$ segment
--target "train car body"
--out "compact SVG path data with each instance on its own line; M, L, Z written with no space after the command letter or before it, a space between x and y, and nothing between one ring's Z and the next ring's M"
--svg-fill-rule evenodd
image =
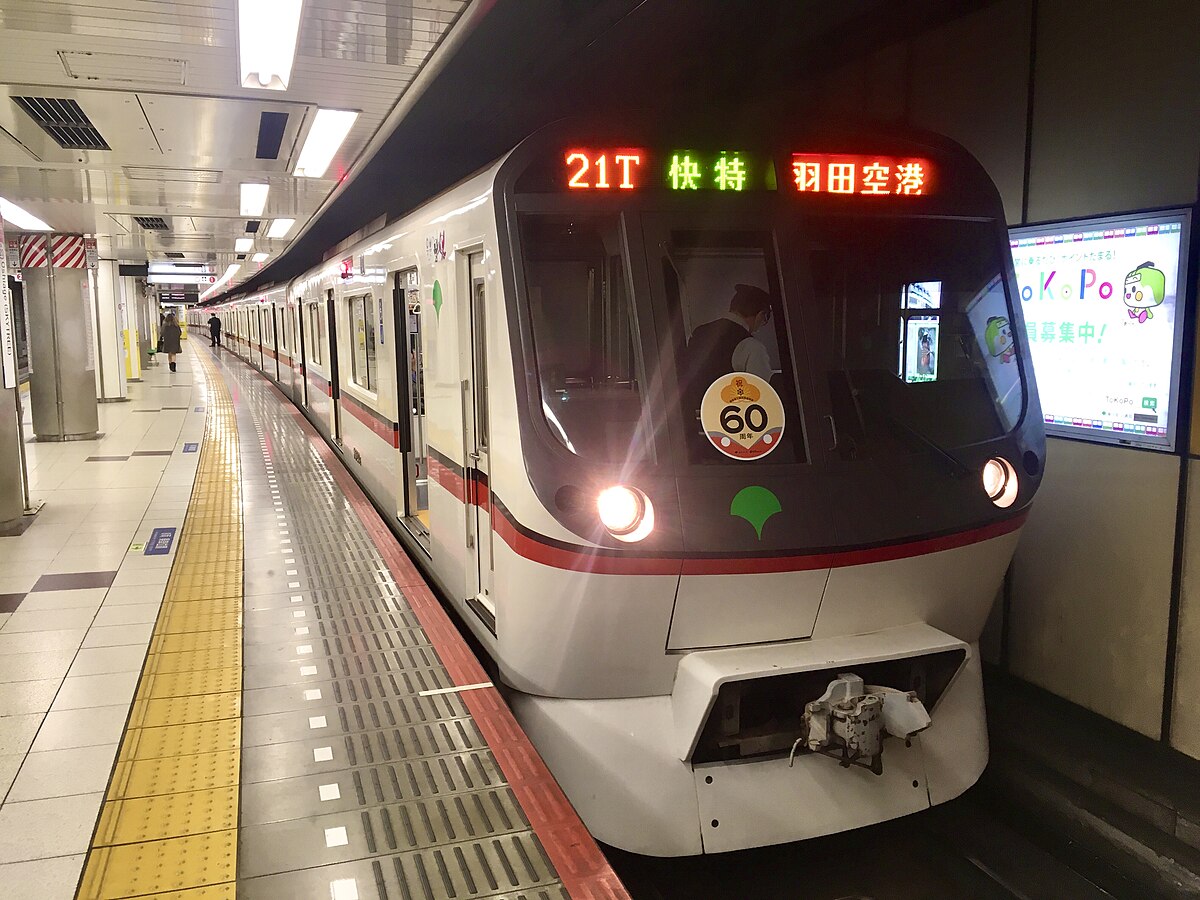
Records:
M279 384L331 443L496 663L514 711L594 835L617 847L658 856L717 852L811 837L891 819L953 798L975 782L988 760L978 641L1041 476L1045 440L998 194L982 168L958 146L937 137L814 133L746 152L685 150L665 133L619 134L569 123L544 130L489 167L290 283L219 306L234 349Z

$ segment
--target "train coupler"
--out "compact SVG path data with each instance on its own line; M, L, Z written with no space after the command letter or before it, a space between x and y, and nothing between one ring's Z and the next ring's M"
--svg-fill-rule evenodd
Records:
M888 736L906 740L931 725L931 717L915 691L903 692L889 687L866 685L859 676L850 673L840 675L830 683L822 697L805 704L802 735L793 743L789 758L789 766L793 766L796 753L801 749L835 758L843 768L860 766L880 776L883 771L883 743Z

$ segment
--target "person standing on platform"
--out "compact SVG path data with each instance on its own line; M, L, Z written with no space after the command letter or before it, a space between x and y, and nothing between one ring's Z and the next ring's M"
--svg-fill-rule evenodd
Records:
M221 347L221 335L222 325L221 321L214 313L208 321L211 342L209 347Z
M174 314L167 314L160 333L163 344L163 349L168 355L170 372L176 372L176 355L182 352L181 343L182 331L176 320Z

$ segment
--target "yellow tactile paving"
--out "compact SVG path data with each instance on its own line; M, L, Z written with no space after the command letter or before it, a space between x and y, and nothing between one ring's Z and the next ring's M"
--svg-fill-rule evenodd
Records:
M142 675L148 681L147 696L152 698L183 697L208 691L217 692L240 691L242 674L240 667L229 667L225 668L211 668L178 672L147 674Z
M176 757L141 758L118 761L109 790L109 799L124 799L157 795L175 791L189 792L238 785L240 760L226 751L218 751L213 753Z
M231 398L207 359L196 358L209 387L205 432L191 501L129 719L77 895L80 900L112 900L153 895L156 900L233 900L235 894L241 729L243 541L238 437Z
M118 754L118 760L148 759L166 756L186 756L211 753L223 750L232 751L240 749L240 719L223 719L209 722L185 724L167 727L153 727L129 730Z
M156 894L145 900L235 900L236 890L234 883L225 884Z
M146 728L212 721L239 717L241 712L241 696L240 689L236 692L135 700L127 727Z
M189 635L176 634L168 635L154 635L149 650L150 654L193 654L200 650L216 653L223 650L236 649L240 656L241 640L241 633L239 629L231 629L224 632L216 631L205 632ZM203 668L218 667L227 664L217 662L207 665L198 665L193 668ZM241 666L239 657L237 665Z
M237 784L220 788L181 793L173 793L114 801L105 804L96 833L96 842L108 845L135 843L172 837L181 837L237 828Z
M237 829L228 829L209 833L112 846L94 846L90 854L78 896L105 900L124 900L145 895L229 882L236 878Z

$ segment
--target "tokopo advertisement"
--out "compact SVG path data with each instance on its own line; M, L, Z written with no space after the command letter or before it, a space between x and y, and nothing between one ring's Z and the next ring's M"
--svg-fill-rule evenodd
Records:
M1012 229L1010 244L1047 433L1169 450L1173 448L1181 345L1188 219L1186 212Z

